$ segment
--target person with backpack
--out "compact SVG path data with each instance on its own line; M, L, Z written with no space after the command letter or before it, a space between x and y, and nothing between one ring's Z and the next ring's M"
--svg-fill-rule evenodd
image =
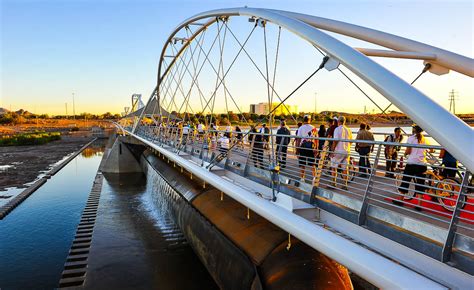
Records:
M363 178L367 178L370 171L371 166L369 156L370 153L373 152L374 144L357 142L355 147L355 151L358 152L360 156L359 161L359 177ZM359 140L371 141L375 141L373 134L367 128L367 124L361 122L360 126L360 130L358 132L356 139Z
M305 182L305 176L306 166L310 166L312 168L313 178L316 172L315 163L315 151L314 149L318 147L318 140L309 138L307 137L317 136L317 131L310 123L312 118L308 115L305 115L303 119L303 125L299 128L297 132L297 138L295 143L298 150L298 162L300 169L300 174L301 182Z
M384 153L386 161L386 170L385 177L389 177L393 179L395 170L398 157L398 152L399 152L401 148L400 146L390 145L386 145L385 148ZM403 139L403 135L401 133L401 128L397 126L394 130L394 134L391 134L385 138L384 142L397 143L401 143Z
M426 152L434 152L434 149L419 148L413 147L407 147L404 155L408 156L406 165L403 174L402 183L398 189L404 200L409 200L413 197L408 196L408 187L412 179L415 179L415 196L424 194L425 188L425 173L427 169L426 160ZM407 144L430 145L427 139L422 135L423 129L415 123L412 127L413 135L407 139ZM393 203L400 206L404 206L402 202L398 200L392 200ZM415 210L421 210L420 206L416 206ZM420 197L418 200L418 205L422 202Z
M277 160L281 167L281 168L285 168L286 166L287 153L288 145L290 141L290 137L291 133L284 120L280 121L280 126L276 133L276 140L277 148L276 146L277 156Z

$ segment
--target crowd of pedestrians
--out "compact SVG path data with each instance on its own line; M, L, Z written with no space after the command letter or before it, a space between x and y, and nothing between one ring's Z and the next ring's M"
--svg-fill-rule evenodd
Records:
M358 178L366 178L370 176L372 168L370 155L374 150L374 143L375 139L369 124L361 123L355 139L353 139L352 132L346 125L346 117L332 118L327 125L321 124L318 128L312 125L310 115L305 115L299 124L294 136L284 120L280 121L274 137L267 125L263 123L260 127L251 126L248 132L243 132L239 125L233 129L229 124L224 131L219 131L219 127L213 123L209 124L209 130L201 121L197 124L179 122L168 125L168 131L181 136L180 140L184 145L193 135L202 142L208 144L205 148L214 149L223 154L227 154L230 149L236 147L237 150L243 150L246 142L250 148L250 160L256 168L269 169L269 162L265 162L265 155L271 156L273 151L274 160L272 159L281 170L285 170L289 164L287 159L289 148L293 148L296 156L300 182L312 179L306 177L308 170L312 173L313 183L316 176L316 168L329 162L332 179L334 185L338 171L342 172L343 182L343 188L347 189L349 174L349 164L351 160L351 143L355 143L354 149L359 154L358 171ZM403 170L403 179L398 191L403 195L407 194L410 180L415 179L415 190L421 193L424 189L424 174L427 170L426 154L434 150L414 147L407 147L401 159L406 158L406 164ZM385 144L383 152L385 159L385 178L394 178L403 140L402 128L396 127L393 132L384 139ZM457 161L448 151L442 150L439 157L442 158L442 165L441 176L454 178L456 174ZM407 139L407 144L422 145L429 145L427 139L423 136L421 126L414 125L412 135ZM275 139L274 147L270 146L273 136Z

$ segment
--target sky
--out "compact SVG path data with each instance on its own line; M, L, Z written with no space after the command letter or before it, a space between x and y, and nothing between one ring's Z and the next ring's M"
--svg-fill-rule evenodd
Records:
M1 30L1 84L0 107L16 110L22 108L36 113L59 114L72 113L72 93L75 95L75 112L103 113L108 111L120 114L125 106L130 106L132 93L142 94L145 102L156 85L158 64L161 50L168 36L181 21L200 12L219 8L248 6L271 8L299 12L343 21L384 31L423 42L470 57L474 57L473 40L473 1L336 1L232 1L204 0L200 1L88 0L0 0ZM375 107L349 82L335 73L323 72L301 89L288 102L303 111L318 110L332 110L352 112L373 111ZM275 87L283 98L320 63L322 57L304 41L284 30L281 35L281 48ZM451 71L448 75L438 76L427 73L414 85L444 107L449 107L448 92L455 89L459 96L456 102L457 113L474 113L474 84L472 79ZM248 59L238 62L229 75L229 87L238 105L231 111L248 111L249 104L267 101L266 88ZM406 81L414 80L424 66L421 61L375 59ZM248 51L264 69L262 31L257 31ZM237 19L229 23L237 36L245 37L250 30L247 19ZM275 55L277 28L268 26L269 55ZM362 88L383 107L390 103L373 90L361 83ZM228 39L227 65L239 46ZM371 47L363 43L342 37L348 44L361 47ZM222 99L216 110L225 110ZM206 93L212 89L210 76Z

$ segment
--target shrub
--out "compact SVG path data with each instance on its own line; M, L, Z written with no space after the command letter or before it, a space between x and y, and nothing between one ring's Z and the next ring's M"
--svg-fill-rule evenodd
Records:
M35 132L33 133L25 133L14 135L7 135L0 137L0 146L13 146L34 145L38 145L45 144L49 142L62 139L59 132L53 132L49 133L41 132Z

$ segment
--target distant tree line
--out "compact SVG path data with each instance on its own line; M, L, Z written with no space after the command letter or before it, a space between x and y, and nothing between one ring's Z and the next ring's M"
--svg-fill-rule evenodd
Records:
M35 114L20 110L16 112L7 112L0 115L0 124L7 125L13 125L27 123L31 122L34 119L74 119L101 120L116 120L121 118L120 114L113 114L109 112L102 114L98 114L82 113L78 115L73 116L69 115L68 116L62 115L56 115L51 117L47 114Z

